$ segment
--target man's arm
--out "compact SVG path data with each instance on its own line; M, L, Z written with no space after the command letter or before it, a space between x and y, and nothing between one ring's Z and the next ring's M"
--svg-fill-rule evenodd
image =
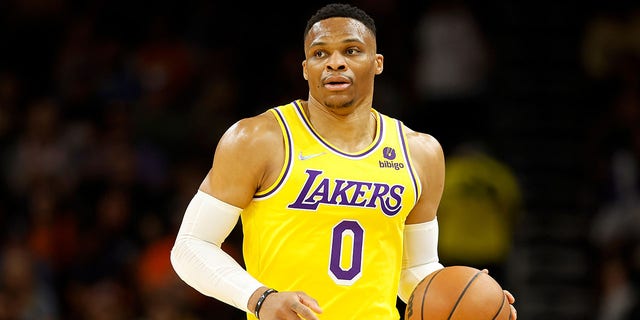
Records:
M407 134L409 148L413 164L414 164L422 186L422 193L416 205L407 217L406 224L416 224L431 221L436 218L438 208L444 188L445 178L445 163L444 154L441 145L434 137L430 135L409 130Z
M257 116L241 120L229 128L217 145L212 166L202 183L199 189L222 201L240 208L246 207L252 199L255 193L270 186L277 178L284 163L284 146L283 137L279 126L274 116L269 111Z
M423 188L421 196L416 205L407 218L405 227L404 240L403 263L399 288L399 296L405 303L420 280L434 271L443 268L439 261L437 248L438 238L437 212L444 188L445 178L445 163L444 154L441 146L435 138L429 135L409 130L407 135L413 163L415 164ZM517 319L517 311L513 305L515 298L509 291L504 290L511 309L511 320Z
M271 174L267 171L279 165L273 163L279 159L277 150L283 150L282 137L276 122L272 115L265 113L256 117L241 120L227 130L216 147L212 166L187 208L171 254L171 262L177 274L188 284L203 294L213 297L247 312L253 312L254 306L249 299L267 288L250 275L230 256L221 249L221 245L236 225L242 209L250 202L254 194Z
M432 272L444 267L439 263L437 247L438 241L438 224L436 215L444 187L444 157L442 149L438 141L429 135L409 130L407 135L411 156L422 186L422 193L416 205L409 214L406 220L404 235L402 269L398 295L405 303L420 280Z
M170 255L172 266L181 279L186 283L203 294L217 299L247 312L253 311L249 308L248 301L255 291L264 285L248 274L234 259L221 249L221 245L237 223L241 209L223 202L202 191L198 191L191 201L186 210L175 242Z
M284 162L284 142L278 123L269 111L256 117L241 120L230 128L222 137L216 149L212 166L191 203L187 209L174 246L171 253L171 262L177 274L188 284L203 294L210 296L250 313L254 313L258 302L263 297L259 316L263 319L272 319L277 314L297 315L309 320L319 320L314 313L323 312L316 301L303 292L280 292L263 295L269 289L253 277L234 260L219 247L237 223L242 209L248 205L256 191L265 189L275 182Z

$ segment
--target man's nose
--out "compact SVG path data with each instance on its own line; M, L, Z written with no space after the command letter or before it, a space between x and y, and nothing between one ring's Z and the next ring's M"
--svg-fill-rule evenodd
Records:
M345 60L343 55L337 52L334 52L329 58L326 65L327 69L332 71L341 70L345 70L347 67L346 60Z

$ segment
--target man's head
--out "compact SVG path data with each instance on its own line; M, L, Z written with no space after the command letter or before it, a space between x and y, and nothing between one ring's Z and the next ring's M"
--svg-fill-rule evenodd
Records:
M316 100L327 107L336 108L364 105L371 105L373 96L373 87L375 75L380 74L383 68L383 56L377 53L375 26L373 19L360 9L349 5L341 4L330 4L320 9L308 20L304 39L305 59L302 63L304 78L308 81L310 98Z
M347 4L337 3L332 3L321 8L312 16L308 19L304 34L305 40L312 26L319 21L334 17L340 17L351 18L359 21L370 30L375 38L376 32L376 28L374 20L364 11L359 8Z

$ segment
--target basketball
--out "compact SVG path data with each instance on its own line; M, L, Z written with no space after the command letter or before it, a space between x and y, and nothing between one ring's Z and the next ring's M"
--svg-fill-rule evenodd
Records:
M449 266L432 273L419 282L409 298L405 312L405 320L493 320L509 320L511 308L501 286L489 274L468 266Z

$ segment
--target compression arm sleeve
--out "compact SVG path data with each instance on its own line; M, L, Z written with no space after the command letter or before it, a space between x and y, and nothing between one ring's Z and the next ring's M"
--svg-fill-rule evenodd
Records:
M404 236L402 269L400 279L398 295L403 302L407 302L412 292L420 281L425 277L434 271L441 269L443 265L439 263L437 248L438 244L438 224L437 219L422 223L405 225Z
M203 294L214 298L248 312L247 304L250 297L262 284L241 267L234 259L221 249L221 245L236 225L242 210L236 207L221 201L202 191L198 191L189 204L186 210L174 245L171 251L170 257L173 268L181 279L186 283Z

